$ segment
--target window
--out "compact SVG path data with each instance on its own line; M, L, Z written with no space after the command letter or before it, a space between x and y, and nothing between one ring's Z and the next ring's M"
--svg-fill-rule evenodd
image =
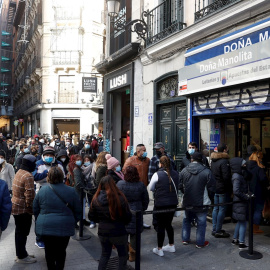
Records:
M77 101L77 93L76 93L74 88L75 82L75 76L59 76L59 90L58 99L58 103L76 103Z

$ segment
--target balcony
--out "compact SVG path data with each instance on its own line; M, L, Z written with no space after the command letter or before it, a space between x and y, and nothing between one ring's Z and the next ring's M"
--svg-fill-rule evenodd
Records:
M54 52L53 65L79 65L80 63L80 52L78 51L56 51Z
M195 21L197 21L206 17L219 11L232 5L241 1L243 0L195 0Z
M79 96L77 92L70 92L66 91L64 92L59 92L58 97L58 103L67 104L71 104L78 103L78 98Z
M146 41L146 45L149 46L165 38L170 35L183 29L183 0L167 0L148 12L147 16L148 34Z

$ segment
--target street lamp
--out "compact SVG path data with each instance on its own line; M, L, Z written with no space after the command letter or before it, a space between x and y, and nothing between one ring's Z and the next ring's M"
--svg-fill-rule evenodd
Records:
M111 17L117 17L118 15L118 14L120 7L120 1L122 0L107 0L108 11L108 15Z
M146 41L147 34L148 32L148 28L147 24L143 18L148 16L149 12L143 11L142 14L142 19L136 19L131 21L126 24L124 20L120 19L115 21L115 20L112 21L115 30L119 31L124 30L127 26L131 32L136 32L139 37ZM120 1L122 0L105 0L107 1L108 15L113 18L116 18L118 15L120 7Z
M25 84L28 85L29 85L30 81L30 77L28 76L26 76L25 79Z

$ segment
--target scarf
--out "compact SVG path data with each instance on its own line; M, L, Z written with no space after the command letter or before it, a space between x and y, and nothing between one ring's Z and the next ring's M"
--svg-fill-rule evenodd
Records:
M124 180L124 176L122 172L121 171L119 172L114 171L114 172L120 179Z

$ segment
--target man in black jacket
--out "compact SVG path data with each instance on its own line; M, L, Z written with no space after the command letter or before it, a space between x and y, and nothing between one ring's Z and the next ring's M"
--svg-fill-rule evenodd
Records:
M188 145L188 149L186 153L186 155L183 159L180 166L180 171L182 171L186 166L192 162L192 157L195 152L198 152L198 147L196 142L190 142ZM209 164L207 159L203 154L202 157L202 161L205 166L209 168Z
M229 200L232 192L231 173L229 161L228 148L225 143L220 143L217 148L219 152L213 152L211 155L212 164L211 162L211 170L216 180L216 193L214 199L214 204L218 204L227 203ZM212 235L218 238L226 238L231 235L223 230L222 231L222 227L226 212L227 206L223 205L224 206L215 206L212 213L212 225L213 223Z
M209 168L202 164L203 160L202 154L196 151L193 155L193 161L189 164L181 171L180 176L180 182L179 189L184 193L183 202L183 207L186 207L185 214L185 218L183 219L182 236L183 244L186 245L190 243L190 239L191 223L195 219L197 224L196 245L197 248L201 248L209 245L209 241L205 241L206 224L206 220L208 209L207 205L211 205L211 200L215 193L215 180Z

